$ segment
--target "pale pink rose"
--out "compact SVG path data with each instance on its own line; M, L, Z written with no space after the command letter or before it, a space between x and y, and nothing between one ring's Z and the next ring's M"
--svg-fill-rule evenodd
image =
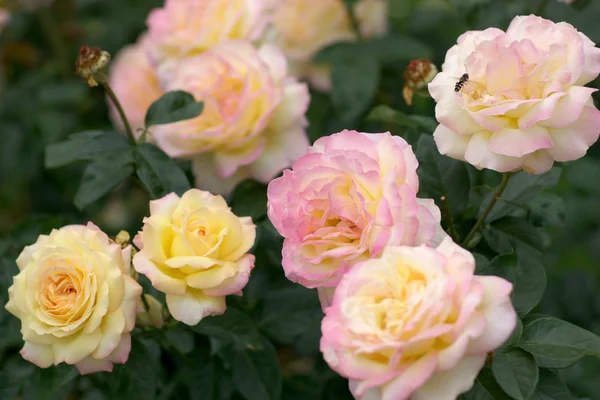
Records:
M583 87L600 74L600 51L591 40L567 23L556 23L531 15L514 19L506 32L493 28L482 31L470 31L459 37L458 43L448 51L442 70L429 85L429 91L437 102L436 117L440 124L434 134L439 151L453 158L466 161L479 169L486 168L504 172L522 169L530 173L539 174L549 170L555 161L570 161L583 157L590 146L597 141L600 131L600 112L594 106L591 95L598 89ZM455 92L455 85L464 73L469 73L469 81L459 93Z
M267 8L273 0L166 0L164 7L153 10L148 16L147 25L152 44L153 58L160 64L166 63L169 69L182 58L200 54L212 46L221 42L234 39L245 39L253 41L259 38L268 22Z
M446 238L437 249L425 246L415 247L387 247L379 259L371 259L357 265L343 277L335 292L333 303L326 311L322 324L321 350L327 363L337 372L350 380L350 388L357 400L453 400L471 388L489 353L501 346L510 336L516 325L517 316L510 299L512 284L496 276L474 276L475 260L471 254Z
M114 363L126 363L131 347L131 332L135 326L137 305L142 291L141 286L129 276L131 257L131 245L124 248L113 242L93 223L86 225L69 225L53 231L48 235L40 235L36 243L25 248L16 260L19 270L9 291L9 300L5 308L21 320L21 331L25 344L21 352L22 357L42 368L61 363L74 364L82 374L103 371L112 371Z
M305 128L307 124L305 114L310 99L307 86L287 76L286 59L277 48L268 44L257 50L250 42L238 40L219 43L201 55L183 60L175 68L172 75L165 80L166 90L184 90L194 95L197 101L204 101L204 110L201 116L193 119L153 128L153 135L159 146L172 157L183 157L193 159L197 187L219 194L227 194L242 180L250 177L260 182L267 183L299 157L305 154L309 144Z
M159 199L150 202L150 217L144 219L144 226L133 242L141 249L133 258L133 264L136 271L146 276L157 290L165 293L167 306L174 319L189 325L195 325L206 316L222 314L226 309L225 296L236 294L241 295L241 291L248 282L250 273L254 266L255 255L247 254L255 242L256 228L250 217L239 217L232 213L224 199L196 189L191 189L180 197L173 193Z
M150 62L148 51L149 43L147 35L143 35L136 44L125 47L116 55L111 66L109 82L123 108L136 137L142 133L138 129L143 128L146 112L153 102L159 99L164 93L160 86L154 66ZM110 109L110 116L113 124L123 131L124 127L121 119L111 100L107 99Z
M274 8L271 27L266 37L266 41L272 41L283 51L290 61L291 69L295 76L307 78L313 86L320 90L327 91L331 90L331 74L329 65L313 64L312 60L317 53L328 46L338 42L350 42L358 40L343 0L285 0L278 2ZM360 0L355 5L353 11L357 20L362 36L367 39L382 36L388 31L388 0Z
M570 4L574 1L572 0L559 0L559 1L567 4Z
M346 130L340 133L319 139L306 155L295 161L292 170L285 170L283 176L272 181L268 188L268 215L274 226L285 239L283 247L283 267L288 278L310 288L319 287L323 307L327 306L331 291L323 288L336 286L344 274L358 262L379 256L385 247L391 245L416 245L438 241L445 235L440 226L440 212L432 200L418 199L417 160L410 146L401 138L386 133L369 134Z

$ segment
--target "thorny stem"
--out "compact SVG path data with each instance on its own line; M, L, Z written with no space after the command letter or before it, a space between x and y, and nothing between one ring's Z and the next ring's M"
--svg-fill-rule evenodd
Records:
M135 146L137 143L133 134L132 129L128 121L124 111L117 97L108 82L105 80L102 84L111 100L117 109L121 119L125 127L126 132L129 140L132 146Z
M465 247L470 241L480 228L483 223L489 214L492 210L497 201L500 197L505 189L511 176L510 172L502 174L502 181L500 185L496 191L492 196L490 202L473 227L467 236L462 243L462 246Z
M455 242L458 242L459 236L454 223L450 207L448 202L445 196L441 196L440 200L442 205L442 211L443 215L448 227L449 233L452 238Z
M37 13L43 30L49 41L50 46L54 55L58 60L60 64L61 72L65 78L70 76L71 72L70 70L68 49L60 33L55 20L48 7L40 7Z

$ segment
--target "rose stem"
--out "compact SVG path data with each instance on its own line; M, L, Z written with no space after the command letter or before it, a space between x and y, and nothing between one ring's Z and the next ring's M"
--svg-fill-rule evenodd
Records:
M477 232L480 228L486 218L492 210L497 201L500 197L505 189L511 176L511 172L502 174L502 181L500 185L496 191L493 195L487 207L477 221L467 236L464 240L462 246L465 247Z
M459 236L454 223L450 207L448 202L445 196L441 196L440 199L442 206L442 212L445 218L444 218L447 224L450 235L455 242L458 242Z
M110 85L106 80L102 84L111 100L117 109L119 113L121 119L125 127L128 138L130 142L133 146L137 145L132 129L128 121L124 111L122 107Z

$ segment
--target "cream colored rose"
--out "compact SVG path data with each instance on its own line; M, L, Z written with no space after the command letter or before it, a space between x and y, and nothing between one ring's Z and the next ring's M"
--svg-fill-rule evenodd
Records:
M185 59L165 78L165 89L170 90L183 90L189 92L199 101L204 101L204 111L199 117L175 123L153 127L152 133L158 145L171 157L193 158L197 187L218 194L227 194L241 181L249 177L266 184L306 152L309 143L305 128L307 124L305 117L310 98L307 86L288 76L286 58L276 47L268 44L257 49L248 41L237 40L224 42L212 47L202 55Z
M315 65L311 61L317 53L326 47L338 42L357 40L351 19L344 4L343 0L286 0L275 4L271 25L266 40L274 42L284 53L290 61L290 69L296 76L308 78L312 85L321 90L331 90L330 69L325 65ZM360 0L355 5L353 11L362 36L368 39L384 35L388 29L388 0Z
M150 203L151 217L145 218L143 229L133 242L142 250L136 254L133 260L134 268L149 278L155 288L165 293L168 308L174 318L189 325L196 325L204 316L222 314L226 309L225 296L232 294L239 294L248 281L250 272L254 266L254 256L247 253L255 242L255 226L249 217L238 217L231 212L223 198L193 188L180 197L173 193Z
M114 363L125 363L131 348L130 333L135 324L136 308L142 289L126 272L129 267L131 255L131 245L123 249L118 245L109 241L108 237L90 222L87 226L73 225L54 230L48 235L41 235L35 244L26 247L16 261L20 271L9 290L9 301L5 308L21 320L21 330L25 343L21 353L24 358L43 368L61 363L74 364L82 374L100 371L111 371Z
M183 58L201 54L209 48L214 45L227 40L240 39L254 40L259 38L268 22L266 10L269 0L166 0L164 6L153 10L147 18L148 31L151 39L153 57L159 64L167 64L168 68Z

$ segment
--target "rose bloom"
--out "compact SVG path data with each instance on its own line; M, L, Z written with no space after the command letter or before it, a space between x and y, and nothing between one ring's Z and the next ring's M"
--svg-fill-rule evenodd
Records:
M296 76L308 78L311 84L320 90L327 91L331 90L330 66L326 65L313 64L311 61L317 53L328 46L338 42L356 41L357 37L343 0L285 0L279 2L274 9L271 30L268 35L268 40L273 40L276 45L281 48L290 61L292 71ZM366 38L372 38L384 35L388 29L388 0L359 0L354 6L354 12L362 36Z
M225 313L225 295L239 294L248 281L250 272L253 268L255 257L247 253L255 242L255 226L249 217L238 217L231 212L223 198L192 188L181 197L173 193L150 203L151 216L144 219L144 226L133 242L142 250L134 256L133 263L135 270L147 276L157 290L166 293L166 300L169 311L175 319L190 325L195 325L205 316Z
M430 93L437 102L436 117L440 124L433 135L440 152L453 158L466 161L479 169L486 168L502 172L522 169L533 174L540 174L550 169L555 161L570 161L583 157L590 146L597 140L600 133L600 113L594 106L591 95L597 89L583 87L600 74L600 50L584 35L567 23L555 23L536 16L515 17L506 32L493 28L482 31L470 31L459 37L458 43L448 51L442 70L429 85ZM469 73L469 80L459 92L455 92L455 85L464 73Z
M285 170L283 176L272 181L268 187L268 215L274 226L285 239L283 247L283 267L288 278L310 288L335 287L346 272L358 262L379 256L385 247L391 245L416 245L440 241L445 234L440 226L440 212L432 200L423 200L416 197L418 189L417 160L410 146L401 138L386 133L369 134L346 130L317 140L309 152L294 163L292 170ZM332 290L319 290L323 307L327 307Z
M201 55L183 60L177 65L171 78L166 83L167 90L184 90L194 95L197 101L204 101L204 111L200 117L172 124L157 126L153 131L154 137L160 147L170 156L193 158L197 187L219 194L227 194L241 181L249 177L266 184L299 157L305 154L309 144L305 128L307 124L305 114L310 100L307 87L287 75L286 60L278 49L268 43L257 50L248 41L229 41L217 45Z
M232 39L240 39L255 40L259 38L268 22L266 8L270 0L166 0L164 6L150 12L147 21L148 31L152 42L153 58L160 63L166 63L170 65L185 57L200 54L215 44Z
M415 247L387 247L379 259L371 259L356 266L344 276L335 292L333 303L326 311L322 324L321 349L328 364L339 373L350 380L350 388L356 398L363 400L455 400L459 394L469 390L485 361L487 354L499 347L508 339L515 327L517 316L510 299L512 284L501 278L493 276L474 276L475 262L472 255L446 238L437 249L425 246Z
M5 308L21 320L21 330L25 343L21 353L25 359L43 368L61 363L74 364L82 374L100 371L111 371L114 363L125 363L128 358L131 346L130 332L135 327L136 309L142 289L127 273L130 267L131 245L123 249L112 241L91 222L87 226L77 225L66 226L47 235L41 235L35 244L26 247L17 259L19 274L14 277L14 283L9 289L9 301Z
M115 57L111 67L109 82L123 108L135 135L138 136L142 133L137 129L144 128L146 112L153 102L159 99L164 93L160 86L158 78L154 67L150 62L148 51L149 46L148 37L145 35L140 38L136 44L124 47ZM123 123L112 101L107 99L110 109L110 116L115 126L124 131Z

